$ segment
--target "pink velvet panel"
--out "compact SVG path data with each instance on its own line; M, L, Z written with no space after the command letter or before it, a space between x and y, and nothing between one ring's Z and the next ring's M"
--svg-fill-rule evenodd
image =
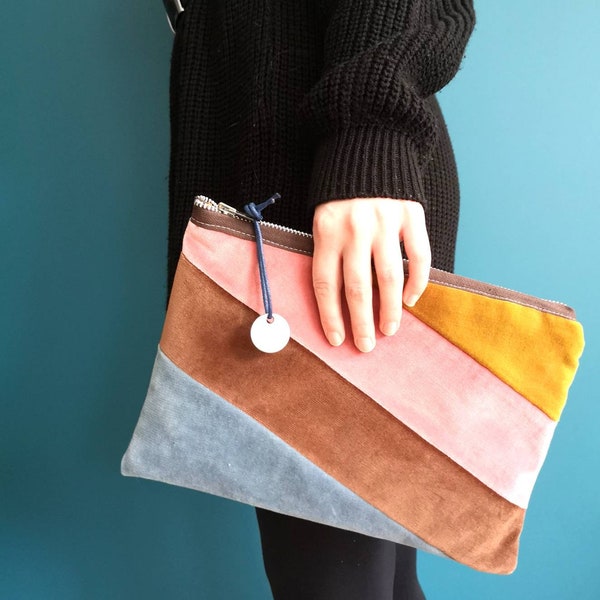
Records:
M360 353L348 338L339 348L332 348L323 336L312 291L310 257L265 245L265 254L274 310L288 320L294 338L427 441L507 500L525 509L534 484L548 449L556 424L536 407L466 354L406 311L403 315L400 333L392 337L378 336L376 350L367 354ZM255 243L189 224L184 238L183 253L191 262L232 295L258 313L264 313L259 280Z

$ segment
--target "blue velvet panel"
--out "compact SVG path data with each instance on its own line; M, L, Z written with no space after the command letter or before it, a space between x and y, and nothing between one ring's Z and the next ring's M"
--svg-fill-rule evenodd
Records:
M436 554L441 553L389 518L338 482L259 423L190 377L169 360L159 348L155 362L148 393L128 449L122 460L121 470L124 475L141 477L203 491L252 505L412 546Z

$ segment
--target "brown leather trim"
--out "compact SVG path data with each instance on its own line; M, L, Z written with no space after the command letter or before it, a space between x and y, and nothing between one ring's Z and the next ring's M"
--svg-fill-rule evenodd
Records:
M449 556L478 569L500 573L510 573L515 567L519 536L525 511L503 499L409 429L293 340L279 353L267 356L255 349L250 342L249 330L256 314L224 291L181 256L160 344L165 354L185 372L258 421L318 466L385 514Z
M199 226L224 232L245 239L255 240L253 225L251 221L194 206L191 218L191 222ZM312 236L288 229L283 229L267 222L261 222L263 240L266 244L303 254L312 256L313 250L313 240Z
M433 268L430 272L430 281L497 299L505 300L533 308L572 320L576 320L576 315L574 310L568 306L558 302L542 299L506 288L479 281ZM195 225L217 230L246 239L255 239L252 223L243 219L194 206L191 221ZM313 252L313 237L287 229L281 229L267 222L262 222L262 229L264 243L310 256ZM405 276L408 274L408 262L404 261Z
M496 299L508 301L566 318L570 320L576 320L575 311L567 305L554 301L542 299L506 288L479 281L437 269L431 268L429 281L435 283L474 293Z

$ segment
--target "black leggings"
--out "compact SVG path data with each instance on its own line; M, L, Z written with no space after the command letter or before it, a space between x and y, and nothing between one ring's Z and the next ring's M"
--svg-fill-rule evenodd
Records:
M416 571L416 550L402 545L331 527L257 508L256 512L260 532L265 570L271 586L274 600L425 600L424 595L419 584Z

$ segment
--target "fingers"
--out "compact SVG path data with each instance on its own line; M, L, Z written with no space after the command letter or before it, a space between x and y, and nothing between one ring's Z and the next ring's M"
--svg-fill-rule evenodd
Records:
M342 344L345 338L345 330L341 305L341 290L342 286L341 263L333 254L329 259L318 261L313 261L313 286L320 317L321 325L329 343L334 346L338 346Z
M399 240L398 230L387 233L376 241L373 247L373 257L379 291L380 302L379 317L379 329L385 335L390 336L396 333L400 325L402 310L402 293L404 281L403 263Z
M343 272L345 296L349 311L354 342L355 346L362 352L370 352L375 346L375 330L374 323L371 266L371 239L359 236L354 238L353 243L348 246L343 257Z
M338 200L320 205L316 208L313 226L314 244L313 267L313 284L323 330L329 342L336 347L344 342L345 334L342 306L342 288L349 311L354 345L363 352L368 352L375 347L371 260L374 262L380 298L379 329L385 335L394 335L399 328L402 311L402 299L409 307L415 303L426 287L429 275L431 255L422 205L413 201L382 199L366 199ZM403 239L409 262L409 276L405 286L400 240Z
M402 235L409 266L409 275L405 285L402 298L405 304L410 307L414 306L424 291L428 282L431 264L431 251L426 226L424 213L421 206L414 203L419 210L412 210L403 228Z
M371 263L373 227L370 202L337 201L317 207L313 227L314 242L313 267L313 284L323 330L329 342L335 346L339 345L345 340L345 333L342 309L342 288L350 316L352 333L355 346L361 351L368 352L375 346L375 332L373 314Z
M315 227L314 234L314 249L312 271L314 292L318 307L321 324L326 337L331 345L338 346L342 344L345 338L345 330L341 307L342 269L341 255L336 245L332 243L324 234Z

